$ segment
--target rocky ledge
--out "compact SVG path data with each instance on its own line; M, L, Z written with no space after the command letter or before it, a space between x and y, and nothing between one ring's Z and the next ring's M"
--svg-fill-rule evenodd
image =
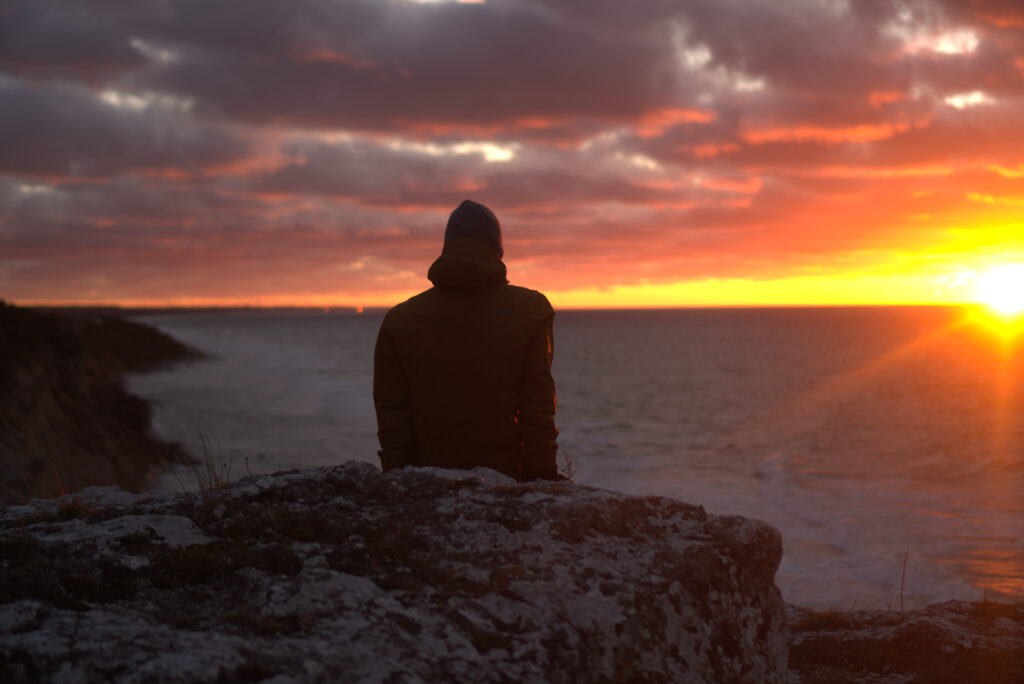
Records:
M918 682L961 684L1019 684L1024 681L1024 606L1002 603L949 601L906 613L894 611L817 611L795 607L789 607L788 617L791 681L795 684L807 683Z
M454 471L409 468L383 475L370 464L351 462L337 467L250 477L201 495L156 493L134 495L111 488L91 488L74 497L9 507L0 517L0 680L108 681L611 682L781 682L786 680L785 608L773 580L783 550L778 530L756 520L709 515L701 508L665 498L631 496L567 483L517 483L490 470Z

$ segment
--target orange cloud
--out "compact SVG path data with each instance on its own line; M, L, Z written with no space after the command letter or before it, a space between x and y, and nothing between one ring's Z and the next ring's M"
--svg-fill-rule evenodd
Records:
M980 15L987 21L1001 28L1024 28L1024 14L1019 13L1021 10L1017 10L1018 13L1014 14L1010 13L1006 14L984 14Z
M1019 206L1024 206L1024 196L1020 197L995 197L991 195L976 193L968 193L967 197L970 201L975 203L996 205Z
M712 177L704 179L700 183L703 187L737 193L748 194L755 194L762 189L763 182L761 176L754 176L744 180L736 180L725 178L718 178Z
M708 159L728 154L736 151L740 149L739 145L735 143L709 143L683 147L679 150L688 153L699 159Z
M634 131L638 137L646 139L662 135L668 129L682 123L707 123L713 121L716 113L709 111L696 109L674 108L647 111L631 124Z
M854 126L833 128L816 126L795 126L750 130L740 133L741 139L750 144L761 144L769 142L794 142L817 141L832 143L857 142L865 142L881 140L891 137L910 128L910 124L904 123L894 124L867 124Z
M998 165L991 165L985 168L996 173L997 173L1004 178L1015 179L1024 177L1024 163L1015 169L1011 169Z
M879 109L882 105L907 100L909 95L901 91L890 91L880 92L874 91L869 94L868 98L870 103L875 109Z
M829 178L885 179L924 176L948 176L954 172L954 168L950 166L908 167L878 167L826 166L807 171L807 175Z

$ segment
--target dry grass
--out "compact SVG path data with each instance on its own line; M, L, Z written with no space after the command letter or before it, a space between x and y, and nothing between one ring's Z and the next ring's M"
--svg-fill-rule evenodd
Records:
M900 585L900 615L904 614L904 586L906 575L906 569L909 556L909 548L905 554L902 567Z
M58 521L65 521L75 519L89 518L95 515L100 511L94 503L86 501L76 494L70 494L61 496L58 503L55 516Z
M565 450L561 450L561 454L563 462L562 466L558 468L558 475L569 481L573 481L576 471L574 463L568 454Z
M204 507L211 508L221 501L224 492L229 486L232 480L231 475L235 452L233 447L226 452L218 440L213 440L202 430L196 428L198 454L193 454L195 461L191 467L200 499ZM246 458L245 465L247 472L251 474Z

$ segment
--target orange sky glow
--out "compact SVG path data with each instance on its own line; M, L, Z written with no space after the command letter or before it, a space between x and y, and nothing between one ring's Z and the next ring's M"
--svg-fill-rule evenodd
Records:
M20 3L3 20L14 40L0 40L0 295L18 304L117 304L129 306L389 306L429 286L425 271L439 252L447 214L465 197L490 205L502 222L510 282L544 291L557 308L624 307L957 304L981 302L1012 316L1024 306L1024 136L1024 7L1012 0L920 0L905 3L757 0L740 9L721 2L566 3L541 0L462 2L395 0L304 0L285 11L274 3L253 2L245 11L182 5L165 11L144 4L129 13L93 5L88 23L67 3Z

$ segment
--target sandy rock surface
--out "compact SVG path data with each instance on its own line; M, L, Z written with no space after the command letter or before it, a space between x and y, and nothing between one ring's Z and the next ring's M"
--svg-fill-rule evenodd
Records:
M700 508L662 497L635 497L561 482L519 484L492 471L403 470L385 475L366 463L351 462L333 468L245 478L211 496L128 493L91 487L73 499L37 501L0 512L0 679L7 681L239 681L478 682L713 681L782 682L787 678L783 602L772 581L782 554L779 532L763 522L707 514Z

